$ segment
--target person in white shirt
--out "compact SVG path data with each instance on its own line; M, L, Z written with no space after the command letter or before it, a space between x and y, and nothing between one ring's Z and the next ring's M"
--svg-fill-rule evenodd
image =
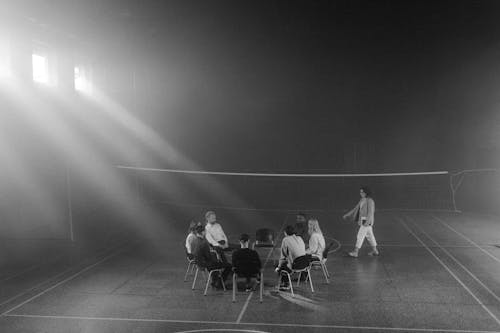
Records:
M378 256L377 244L373 230L374 221L375 203L371 196L371 191L366 187L360 187L360 194L361 198L357 205L342 217L345 219L358 222L359 227L356 244L354 250L348 253L349 256L356 258L365 238L366 237L372 248L368 255L373 256Z
M220 224L216 222L216 215L214 211L209 211L205 213L205 218L207 223L205 227L206 233L206 238L209 243L215 248L220 248L224 249L228 248L229 244L228 245L228 240Z
M206 234L205 237L208 242L218 254L222 261L222 262L226 263L228 262L224 251L230 251L228 240L220 224L216 222L216 215L214 211L206 211L205 218L207 223L205 227Z
M279 261L278 267L274 270L279 273L280 271L284 270L290 273L292 268L293 263L296 258L306 255L305 246L304 242L300 236L295 235L295 231L293 226L287 225L284 232L285 236L282 241L281 248L281 255ZM283 274L282 277L280 289L285 290L289 289L289 282Z
M323 252L325 249L325 239L320 228L318 219L310 218L308 223L309 245L308 250L307 248L306 253L311 255L313 260L321 260L323 257Z

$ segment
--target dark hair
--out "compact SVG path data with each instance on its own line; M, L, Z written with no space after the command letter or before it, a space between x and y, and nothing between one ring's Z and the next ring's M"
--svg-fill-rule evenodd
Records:
M362 190L363 190L363 191L366 195L367 197L371 197L372 193L372 192L367 186L363 186L359 189Z
M203 225L199 224L197 225L196 225L195 229L196 233L201 234L205 229L205 227Z
M192 220L189 225L188 231L189 233L194 232L196 231L196 227L199 223L193 220Z
M287 225L284 230L286 234L290 236L291 235L295 234L295 230L293 226L289 225Z
M248 234L244 233L242 235L241 233L240 240L240 241L245 242L249 241L249 237L250 238Z

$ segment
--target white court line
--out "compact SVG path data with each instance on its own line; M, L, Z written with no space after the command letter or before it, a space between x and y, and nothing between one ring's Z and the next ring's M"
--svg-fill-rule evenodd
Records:
M67 278L52 286L39 293L32 297L19 304L8 310L2 313L0 316L4 316L17 309L37 298L52 290L65 283L71 280L85 272L104 262L117 255L123 251L123 249L118 249L117 251L107 256L95 263L81 270ZM64 273L64 272L57 275L58 276Z
M366 326L338 325L303 324L297 323L269 323L247 322L242 322L238 325L273 327L290 327L336 329L357 330L366 330L402 332L432 332L455 333L500 333L500 331L482 330L441 329L431 328L412 328L390 327ZM108 317L69 316L45 315L13 314L8 314L4 317L30 318L39 319L72 320L110 321L125 322L161 323L195 324L220 325L235 325L235 322L211 321L183 320L161 319L130 318Z
M251 291L242 309L239 314L237 319L236 322L238 324L240 323L243 316L246 311L247 308L254 291ZM276 242L271 249L268 254L263 264L262 265L262 269L265 267L271 257L277 243L278 242ZM288 220L289 215L287 214L278 232L278 237L280 232L281 233L285 226ZM264 281L260 281L261 284L264 284Z
M236 324L238 324L240 323L243 316L246 311L247 308L251 298L252 298L253 292L252 290L247 298L247 299L237 319ZM262 283L264 283L264 281L259 282Z
M500 263L500 259L495 256L489 252L485 250L484 249L469 238L452 227L447 223L443 220L431 214L432 218L433 218L463 238L493 259L499 263Z
M412 235L423 245L426 249L453 277L477 302L497 323L500 327L500 319L497 318L495 314L490 311L488 307L486 307L476 295L471 291L445 263L425 244L400 218L396 218L408 231Z
M413 225L418 229L429 239L433 242L445 253L457 264L465 271L479 284L492 296L499 302L500 302L500 297L497 295L487 286L475 275L468 269L454 256L447 250L440 246L438 242L436 241L426 232L419 226L416 223L412 222Z

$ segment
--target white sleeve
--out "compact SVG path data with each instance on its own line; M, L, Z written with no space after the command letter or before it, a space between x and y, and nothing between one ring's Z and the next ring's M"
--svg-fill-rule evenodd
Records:
M185 244L186 250L188 254L192 254L190 242L189 239L190 241L190 235L192 234L188 234L188 236L187 236Z
M214 238L211 233L211 228L209 228L205 227L206 233L205 237L208 242L213 246L220 246L220 245Z

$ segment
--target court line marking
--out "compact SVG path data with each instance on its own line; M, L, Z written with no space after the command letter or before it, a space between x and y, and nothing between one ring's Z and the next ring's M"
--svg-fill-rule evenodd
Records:
M423 245L426 249L452 276L476 301L480 305L497 323L500 327L500 319L497 318L494 313L491 312L488 307L485 306L481 301L460 279L426 244L406 225L406 223L399 218L396 218L408 231L414 237Z
M484 253L499 263L500 263L500 259L495 256L481 247L469 238L452 227L447 223L443 220L439 218L432 214L431 215L432 219L433 218L460 236L479 249Z
M247 308L254 291L251 291L241 311L240 312L236 321L236 324L239 324ZM273 253L278 242L275 242L269 252L263 264L262 263L262 268L263 270L266 264L267 264ZM288 220L289 214L286 214L283 222L278 232L278 236L280 232L281 233L285 226ZM261 284L264 284L264 281L260 281Z
M252 290L247 298L247 299L237 319L236 324L238 324L240 323L243 316L246 311L247 308L251 298L252 298L253 292ZM261 283L264 283L264 281L261 281Z
M196 330L180 331L175 333L194 333L213 332L234 332L253 333L269 333L267 332L251 330L231 329L198 329Z
M437 241L435 240L426 232L419 226L414 222L412 220L412 224L418 229L429 239L433 242L446 254L457 264L465 271L492 296L499 302L500 302L500 297L497 295L487 286L474 274L454 256L447 250L441 247Z
M54 285L50 287L28 299L24 301L10 309L0 314L0 317L7 315L11 312L21 307L39 297L50 291L67 282L73 279L87 271L108 260L119 254L125 250L122 248L118 248L116 251L106 256L100 260L80 270L76 273ZM65 272L61 273L56 276L57 277L68 271L67 269Z
M366 326L340 325L301 324L299 323L269 323L247 322L242 322L238 325L273 327L291 327L314 328L337 329L364 330L408 332L432 332L455 333L500 333L500 331L482 330L441 329L431 328L412 328L390 327ZM18 314L8 314L4 317L30 318L43 319L70 320L82 320L105 321L132 322L161 323L199 324L220 325L235 325L235 322L184 320L158 319L134 318L104 317L74 316L42 315Z

